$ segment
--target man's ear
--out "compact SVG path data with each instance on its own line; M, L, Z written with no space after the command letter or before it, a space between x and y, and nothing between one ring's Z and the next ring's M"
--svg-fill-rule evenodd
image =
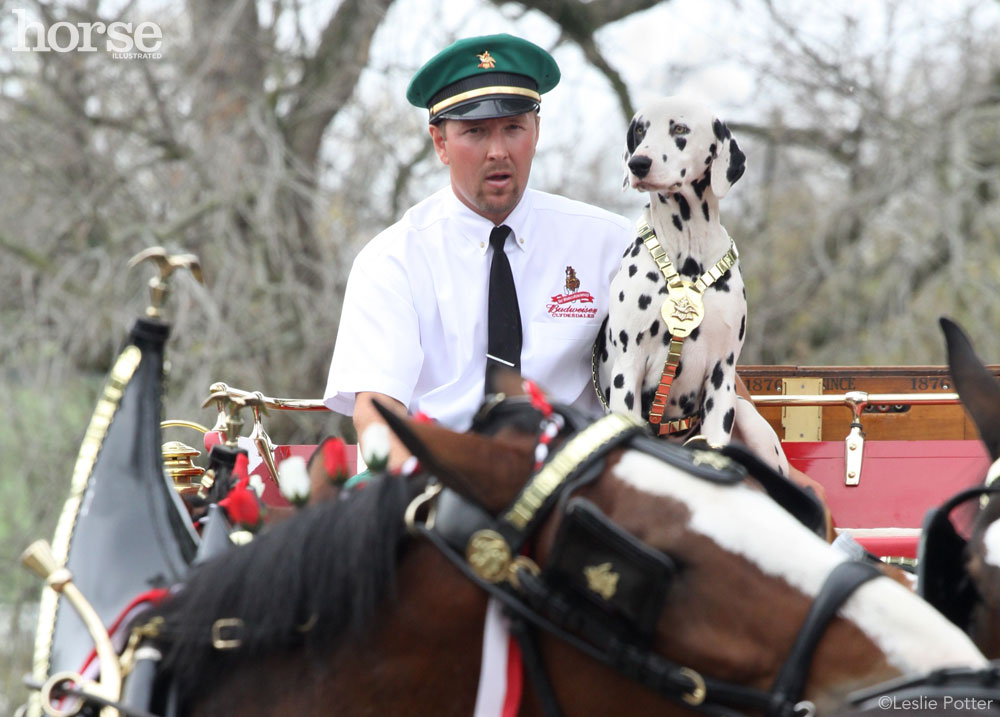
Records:
M450 165L446 144L445 132L440 125L431 124L429 127L429 132L433 142L435 150L441 162L446 165Z

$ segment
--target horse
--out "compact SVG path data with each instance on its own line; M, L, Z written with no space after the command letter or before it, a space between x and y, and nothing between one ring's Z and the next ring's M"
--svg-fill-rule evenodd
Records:
M821 539L822 524L807 527L770 496L796 509L809 504L784 478L776 485L766 466L733 444L720 453L655 442L632 418L613 415L592 420L517 389L507 385L484 406L468 434L383 411L386 421L420 462L409 475L382 475L334 500L310 506L240 547L197 567L183 588L141 621L162 655L163 691L184 714L474 714L488 604L502 605L521 644L522 661L527 673L518 715L664 714L831 714L852 689L950 664L982 668L986 662L969 638L906 587L847 559Z
M986 656L992 659L1000 658L1000 522L1000 502L998 498L1000 471L1000 386L976 355L970 340L957 324L946 318L939 320L946 338L950 371L963 404L973 419L992 463L983 485L961 492L929 515L925 522L920 552L918 590L938 609L969 634Z

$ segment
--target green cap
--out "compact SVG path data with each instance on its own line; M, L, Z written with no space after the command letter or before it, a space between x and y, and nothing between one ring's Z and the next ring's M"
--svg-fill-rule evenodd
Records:
M535 44L508 34L499 34L459 40L443 50L421 67L410 82L406 95L411 104L429 109L431 123L446 119L483 119L515 115L537 109L541 100L540 95L554 88L560 79L559 67L549 53Z

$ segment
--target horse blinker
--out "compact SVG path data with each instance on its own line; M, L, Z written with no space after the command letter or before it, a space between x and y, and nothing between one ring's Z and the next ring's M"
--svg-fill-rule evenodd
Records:
M579 599L590 609L647 639L652 636L663 602L676 568L672 558L650 548L609 520L599 508L585 498L575 497L568 502L557 533L552 551L543 571L543 578L555 587Z

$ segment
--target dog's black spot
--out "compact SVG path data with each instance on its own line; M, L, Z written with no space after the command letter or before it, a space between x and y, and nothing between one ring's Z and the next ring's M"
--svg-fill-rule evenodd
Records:
M692 342L697 341L700 334L700 326L693 329L689 336L688 340Z
M651 271L646 273L646 278L656 283L659 279L659 275L656 271Z
M619 334L619 340L621 341L622 349L623 353L627 351L628 336L623 329Z
M703 272L703 267L694 258L689 256L682 265L680 271L681 274L697 279Z
M667 294L668 292L668 286L665 282L660 288L658 291L658 294Z
M655 397L656 389L654 388L641 392L641 411L643 418L648 417L653 401Z
M675 227L678 231L682 230L683 226L680 217L676 214L672 214L672 220Z
M683 368L683 363L679 361L678 362L674 375L675 379L680 376L681 373Z
M623 303L625 298L624 291L620 291L619 297L619 301Z
M662 342L664 346L669 346L671 341L672 337L669 331L664 331L663 335Z
M624 384L624 376L622 373L618 373L613 380L613 384L615 388L619 389L623 388Z
M735 408L730 408L725 415L723 421L723 425L724 431L728 434L732 433L731 432L734 420L735 412Z
M624 402L626 406L629 410L632 410L634 405L634 395L632 391L626 393L624 398Z
M668 156L666 154L662 154L662 160L665 164L668 160Z
M744 337L746 324L746 315L744 315L741 320L740 328L739 330L738 339L742 341Z
M669 402L670 405L672 406L676 406L677 404L677 399L675 398L671 398Z
M658 319L652 323L649 329L650 337L654 337L658 334L659 330L660 323Z
M680 174L681 178L685 177L686 173L686 168L682 168Z
M683 195L677 194L675 197L680 210L682 219L685 221L689 221L691 217L691 212L689 204Z
M687 142L686 138L682 137L675 137L675 144L679 150L684 150Z
M727 384L725 389L727 392L731 392L732 390L732 388L730 384Z
M738 146L735 139L730 139L730 160L726 176L728 182L732 185L742 176L745 170L745 155Z
M780 456L780 451L778 447L776 446L774 446L774 451L776 455Z
M660 202L662 203L666 203L667 199L665 195L661 193L658 193L657 195Z
M692 396L687 394L681 395L678 400L678 405L684 415L692 413L694 406Z
M644 208L648 210L650 208L650 204L648 201L644 206Z
M637 240L635 244L629 253L632 258L636 257L640 252L643 245L642 244L641 240Z
M609 359L609 355L607 350L606 347L602 349L602 361L603 363L607 363Z
M732 366L734 362L735 358L734 354L735 353L731 352L726 359L726 363L727 365Z
M639 309L645 311L649 306L652 300L651 296L645 294L641 294L638 299L638 305Z
M743 299L746 300L746 287L744 286L742 290Z
M609 404L610 402L610 387L604 389L604 394L605 404Z
M710 185L711 179L711 170L706 170L704 176L700 179L693 181L692 185L698 198L701 199L703 196L706 188Z
M721 361L717 361L713 368L710 380L715 389L717 390L721 388L724 377L723 371L721 365Z
M727 126L719 119L715 119L713 123L713 132L717 139L721 141L731 136L731 133Z
M707 202L703 201L701 205L703 215L706 221L709 221L709 208Z
M644 332L640 331L636 336L635 338L635 342L636 346L639 346L644 336Z
M704 163L706 166L711 164L712 161L714 157L714 154L709 154L706 158Z
M728 283L731 277L731 270L727 270L727 272L720 277L713 285L713 288L717 291L728 293L730 290L729 283Z
M639 123L637 122L638 116L635 116L631 121L627 129L626 136L626 142L627 152L630 156L634 152L637 145L637 134Z
M712 397L709 397L706 401L704 405L704 409L703 413L706 415L711 412L714 406L714 401Z
M629 277L632 277L637 271L637 266L633 264L629 266L628 273Z

